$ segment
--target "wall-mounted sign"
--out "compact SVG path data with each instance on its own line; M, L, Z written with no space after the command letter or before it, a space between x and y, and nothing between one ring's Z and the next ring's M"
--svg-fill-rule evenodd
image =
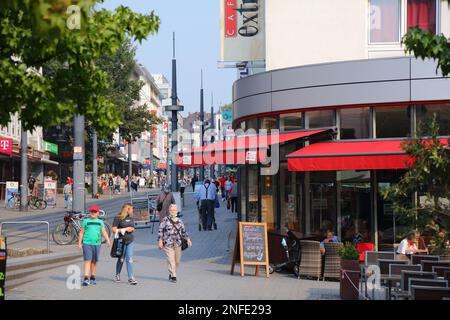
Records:
M221 15L220 19L221 31L221 60L237 62L244 61L261 61L265 60L265 25L264 21L265 13L265 0L221 0Z
M58 155L58 145L53 143L48 142L44 140L43 143L44 150L48 152L52 153L56 155Z
M13 140L10 138L0 138L0 153L10 155L12 154L12 150Z

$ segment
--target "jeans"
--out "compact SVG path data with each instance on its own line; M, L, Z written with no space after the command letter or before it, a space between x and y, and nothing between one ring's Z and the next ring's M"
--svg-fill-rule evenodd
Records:
M124 255L120 258L118 260L116 266L116 275L120 275L123 265L124 261L127 261L126 262L128 277L130 279L134 278L133 262L134 242L132 242L127 245L125 245L124 250Z
M71 209L71 195L69 194L65 194L64 196L65 202L65 206L67 209Z
M237 197L233 196L230 197L231 201L231 212L233 213L237 212Z

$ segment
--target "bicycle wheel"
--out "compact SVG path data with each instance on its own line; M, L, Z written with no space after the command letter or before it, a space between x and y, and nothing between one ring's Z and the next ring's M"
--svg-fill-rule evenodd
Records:
M43 210L46 209L47 205L47 202L44 200L38 200L37 199L36 204L37 209Z
M29 200L27 204L27 206L31 208L32 209L38 209L38 204L36 200Z
M76 232L72 225L66 224L67 223L62 223L55 228L52 233L52 237L54 242L60 245L67 245L71 243L73 243L72 242L76 236Z
M17 209L21 208L20 207L20 199L15 199L17 198L13 197L8 200L8 208Z
M109 237L111 234L111 227L108 222L104 221L106 233L108 234ZM102 236L102 244L106 243L106 238L103 237L103 234Z

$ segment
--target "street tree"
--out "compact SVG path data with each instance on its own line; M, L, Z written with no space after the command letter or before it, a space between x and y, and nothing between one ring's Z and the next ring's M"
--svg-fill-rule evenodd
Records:
M24 127L28 130L32 130L38 126L47 127L53 124L69 122L73 114L83 114L96 130L101 134L106 134L116 129L121 124L121 115L113 103L105 93L109 85L106 73L95 63L102 55L114 53L127 36L140 42L159 30L159 18L152 12L147 15L138 14L123 6L119 6L113 13L105 9L93 10L92 7L104 0L2 0L0 6L0 105L0 125L7 125L12 114L18 113ZM54 74L41 73L43 66L50 61L60 64L64 68L58 68ZM69 6L76 3L76 7Z
M450 207L449 203L450 189L450 147L449 142L439 140L439 125L434 114L431 122L424 127L420 126L417 135L419 138L403 142L402 147L406 153L412 160L412 165L409 169L402 177L399 182L388 187L384 192L384 198L392 202L393 209L401 222L411 228L417 229L421 231L425 230L428 226L433 225L446 230L450 229ZM430 133L430 138L423 137L425 131ZM420 198L414 199L415 192L419 193Z

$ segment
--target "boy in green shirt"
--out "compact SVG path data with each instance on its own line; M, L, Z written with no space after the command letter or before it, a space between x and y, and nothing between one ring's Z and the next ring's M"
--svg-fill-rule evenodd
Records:
M90 284L96 284L95 273L96 275L96 265L100 255L100 250L102 237L102 233L110 247L111 245L110 240L105 228L104 222L98 218L100 209L99 207L94 205L90 207L90 217L83 219L82 226L79 237L79 242L78 244L79 248L83 250L84 266L84 277L83 286L87 286ZM89 278L89 273L91 274L90 281Z

